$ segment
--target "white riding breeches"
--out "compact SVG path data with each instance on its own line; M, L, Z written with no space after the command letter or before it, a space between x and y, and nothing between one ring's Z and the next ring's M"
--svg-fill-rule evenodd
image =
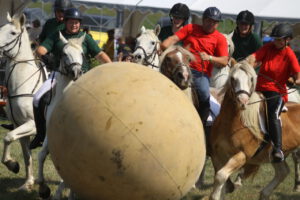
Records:
M39 89L34 95L33 100L33 106L37 108L39 104L39 102L41 98L45 93L49 91L53 88L54 88L54 87L56 83L56 72L51 72L51 74L50 74L48 79L47 79Z

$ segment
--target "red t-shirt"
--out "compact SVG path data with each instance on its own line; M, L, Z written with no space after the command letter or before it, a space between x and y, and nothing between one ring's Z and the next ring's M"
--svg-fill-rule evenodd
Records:
M179 39L183 41L184 46L189 48L189 51L194 54L196 60L189 65L193 68L210 76L213 68L213 64L208 61L202 61L199 54L201 52L205 52L209 55L221 57L219 56L228 56L228 47L226 39L221 33L216 30L212 33L208 34L204 32L202 26L194 24L188 24L175 33Z
M296 74L294 73L300 72L300 67L297 59L295 54L291 48L287 47L283 49L277 49L272 42L266 44L253 54L256 58L257 61L261 61L262 63L259 71L256 88L257 91L274 91L283 94L287 93L286 84L287 81L290 76ZM288 100L287 95L283 95L283 99L285 102Z

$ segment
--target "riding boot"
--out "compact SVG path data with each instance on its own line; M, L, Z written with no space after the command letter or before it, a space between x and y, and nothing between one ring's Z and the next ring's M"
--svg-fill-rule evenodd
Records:
M45 113L46 104L44 99L45 97L43 96L40 100L38 107L33 106L34 116L35 123L36 127L36 134L34 138L31 142L29 147L30 149L34 149L38 147L42 146L46 133L46 122L44 113Z
M280 162L284 161L284 155L282 149L282 136L281 123L279 119L273 119L275 120L270 120L269 124L269 128L270 136L274 146L273 149L272 155L273 157L273 162Z

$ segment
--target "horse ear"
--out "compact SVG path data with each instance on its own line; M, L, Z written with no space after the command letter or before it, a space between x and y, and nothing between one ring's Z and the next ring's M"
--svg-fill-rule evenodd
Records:
M233 31L227 35L229 36L227 37L231 38L232 38L232 37L234 33L234 31Z
M7 19L10 24L12 21L12 17L11 17L9 12L7 12Z
M158 36L161 30L161 28L159 24L157 24L154 30L156 36L157 35Z
M65 44L69 43L68 42L65 38L61 33L59 30L59 37L61 41Z
M141 28L141 33L143 33L147 30L146 29L143 25Z
M234 66L236 63L237 65L237 61L233 58L231 57L229 61L229 66L230 68Z
M86 35L86 33L83 33L85 34L81 36L78 41L80 45L82 44L85 39Z
M26 21L26 16L23 14L22 14L19 20L21 26L24 26Z

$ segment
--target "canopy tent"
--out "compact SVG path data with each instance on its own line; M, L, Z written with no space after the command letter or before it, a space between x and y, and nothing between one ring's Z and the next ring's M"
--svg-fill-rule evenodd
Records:
M18 12L22 11L24 7L25 7L27 3L31 1L32 0L8 0L10 1L4 0L0 0L0 6L1 4L0 11L0 25L6 23L7 12L8 12L12 15L17 12Z
M256 17L257 21L265 20L272 21L284 21L292 23L300 22L300 12L298 11L300 7L300 0L248 0L246 1L240 0L182 0L180 2L185 4L190 8L193 15L192 22L199 21L199 17L201 17L202 13L207 7L214 6L218 7L226 18L234 18L241 10L250 10ZM118 17L122 16L124 20L122 24L126 35L134 35L138 30L145 17L150 13L159 12L163 12L167 13L172 6L179 1L169 0L158 1L148 0L77 0L73 0L74 4L78 6L93 7L103 8L103 7L115 9L118 13Z

